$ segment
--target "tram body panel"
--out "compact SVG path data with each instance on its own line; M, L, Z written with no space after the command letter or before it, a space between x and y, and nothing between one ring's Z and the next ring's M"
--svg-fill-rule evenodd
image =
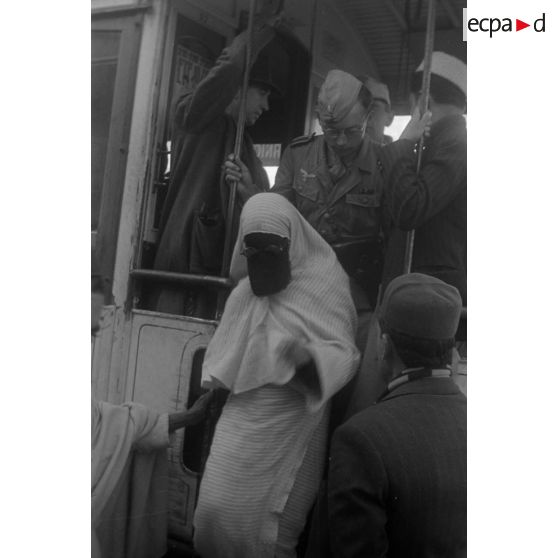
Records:
M182 411L191 397L190 389L198 387L201 367L197 366L197 374L192 387L192 375L197 354L205 350L216 328L215 322L154 312L133 310L132 316L130 353L126 381L126 400L132 400L143 404L156 411L168 413ZM184 444L189 444L188 429L181 429L172 436L169 452L169 531L173 538L185 541L191 539L193 514L199 479L198 472L189 470L184 464ZM200 365L202 359L197 359Z
M182 410L188 397L188 383L194 352L206 347L215 330L216 324L212 321L147 311L133 310L132 315L131 341L126 385L126 399L142 403L159 412L171 412Z
M111 401L111 393L110 384L111 377L109 373L111 366L111 362L116 310L115 306L105 306L102 311L99 331L92 341L92 360L91 364L92 372L92 396L99 400L107 401Z

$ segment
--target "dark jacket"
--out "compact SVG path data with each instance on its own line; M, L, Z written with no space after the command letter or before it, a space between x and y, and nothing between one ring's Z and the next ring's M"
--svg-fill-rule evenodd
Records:
M329 479L329 529L334 557L345 558L457 558L466 557L466 399L450 378L426 378L400 385L376 404L357 414L335 432L332 443Z
M416 176L416 156L413 143L405 139L395 143L406 145L406 153L401 157L399 152L394 152L400 159L387 162L390 169L384 200L384 207L388 220L393 228L389 235L382 283L385 287L390 280L403 273L406 233L415 228L415 242L412 265L412 271L433 275L459 288L466 305L467 241L467 154L466 123L461 115L445 117L434 124L425 145L420 173Z
M169 191L163 208L160 229L160 238L154 266L158 270L220 275L222 259L229 188L223 178L222 166L227 155L233 152L236 127L235 120L224 112L241 86L244 62L246 38L242 33L223 51L216 64L193 92L187 93L178 100L173 124L171 174ZM269 190L268 178L254 150L251 139L245 131L241 153L241 159L250 170L254 184L260 186L262 191ZM156 310L183 314L184 300L184 289L165 289L157 293ZM273 31L267 28L254 35L254 59L258 52L273 35ZM234 221L237 226L240 210L239 203Z

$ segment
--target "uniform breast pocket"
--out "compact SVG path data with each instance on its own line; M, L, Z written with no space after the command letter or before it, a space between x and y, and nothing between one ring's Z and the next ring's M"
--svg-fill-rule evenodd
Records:
M345 198L346 203L352 206L356 206L364 208L374 208L379 206L379 201L378 197L377 192L372 192L364 194L347 194Z
M316 177L311 176L307 176L303 179L302 177L297 177L294 184L294 188L296 195L298 208L302 211L302 208L307 205L311 205L313 206L319 203L320 199L320 185Z

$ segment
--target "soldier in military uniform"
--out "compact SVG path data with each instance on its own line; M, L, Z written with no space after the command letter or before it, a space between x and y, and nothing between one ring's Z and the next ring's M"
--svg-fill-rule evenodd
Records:
M385 176L392 170L384 161L398 161L401 145L398 141L383 147L376 145L365 132L373 107L374 97L360 79L340 70L333 70L328 73L319 93L317 111L323 135L312 135L295 139L285 151L278 170L273 191L287 197L307 220L334 249L341 264L349 276L352 296L358 314L357 347L363 352L379 287L383 257L382 236L382 202ZM330 418L330 431L338 425L345 413L354 386L351 381L334 397ZM321 518L313 517L309 538L310 555L322 557ZM418 140L423 129L408 128L408 139Z
M377 149L365 132L373 101L370 91L355 77L340 70L332 70L328 74L319 94L317 111L323 135L304 136L293 141L285 151L278 170L273 191L287 197L336 252L340 262L351 279L351 289L359 317L359 331L357 335L357 346L362 349L361 337L366 335L371 314L375 304L381 272L382 254L381 224L382 166L378 159Z

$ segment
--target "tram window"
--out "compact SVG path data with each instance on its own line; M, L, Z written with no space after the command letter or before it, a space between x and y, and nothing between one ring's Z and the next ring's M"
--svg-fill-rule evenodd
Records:
M274 185L276 175L280 161L281 155L281 143L267 143L265 144L253 144L258 157L261 161L268 177L270 186Z
M184 443L183 452L183 464L189 470L197 473L201 472L202 464L202 450L204 442L207 437L207 426L204 420L201 424L186 427L185 436L186 443ZM187 404L188 408L192 406L195 402L204 392L201 387L201 376L202 366L205 354L205 348L196 350L193 356L189 386L189 394Z
M91 150L91 230L96 231L99 224L103 183L110 127L121 34L117 31L97 31L92 34L92 67L91 82L92 86L91 127L92 143Z
M396 115L391 125L384 130L385 135L392 137L394 141L398 139L406 126L410 119L410 115Z
M92 19L91 48L91 127L92 131L91 174L92 209L91 220L92 243L102 264L102 274L112 280L126 169L131 118L134 101L134 87L141 33L141 15L135 14L114 17L104 14Z
M269 181L270 186L273 187L274 183L275 183L275 179L278 168L278 166L264 166L264 170L266 171Z
M178 17L177 24L167 110L164 146L166 150L159 153L158 166L156 181L156 197L154 203L152 222L152 228L158 231L162 212L169 185L172 153L171 131L172 127L172 119L178 98L186 92L193 90L205 76L213 65L218 53L223 49L225 40L222 36L205 28L194 21L184 17ZM145 260L141 258L145 265L149 265L149 258Z

